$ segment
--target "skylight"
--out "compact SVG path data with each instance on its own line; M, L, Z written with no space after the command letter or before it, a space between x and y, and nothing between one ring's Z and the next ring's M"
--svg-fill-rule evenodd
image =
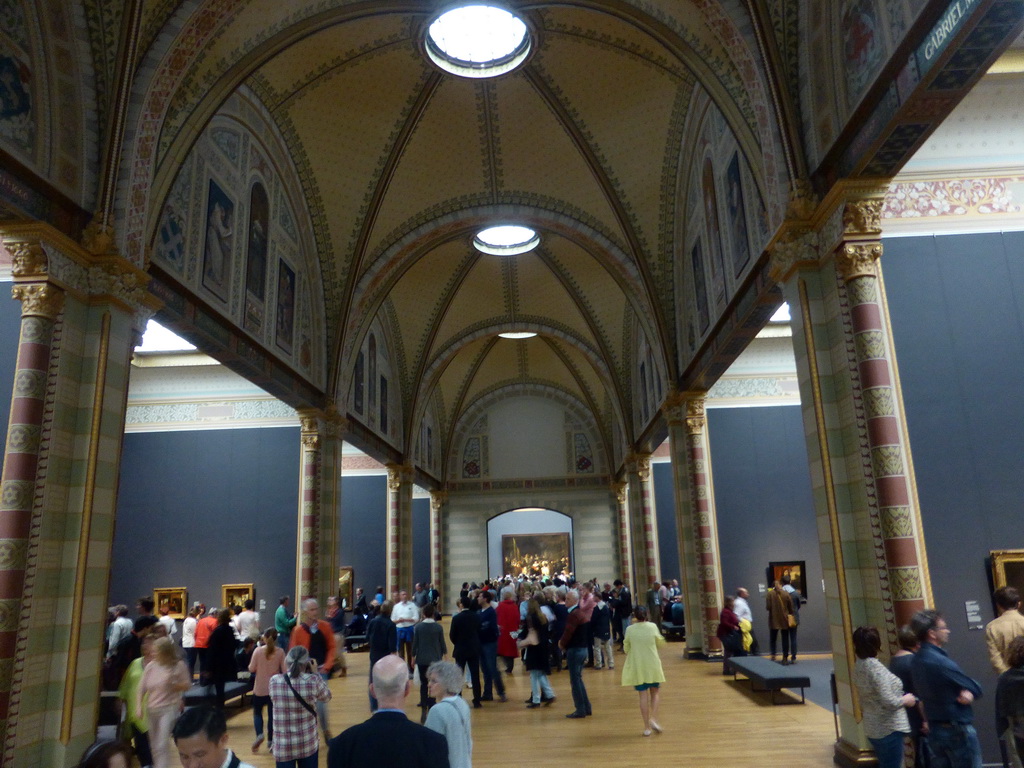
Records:
M515 225L499 225L479 231L475 237L473 243L477 250L487 254L508 256L522 254L534 249L540 243L540 237L536 231L527 227Z
M443 70L462 77L475 78L494 77L513 70L527 58L531 48L531 39L525 23L518 17L501 7L487 4L468 4L453 8L441 14L429 25L426 40L426 50L431 60Z
M149 320L141 344L135 348L137 352L150 353L185 351L195 350L196 347L160 324L153 320Z
M784 302L771 317L769 322L778 323L791 321L790 307L788 303Z

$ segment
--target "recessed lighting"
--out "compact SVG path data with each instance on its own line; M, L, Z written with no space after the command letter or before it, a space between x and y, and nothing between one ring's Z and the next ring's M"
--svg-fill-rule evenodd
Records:
M539 234L534 230L525 226L513 225L499 225L479 231L475 237L473 243L477 250L487 254L508 256L522 254L534 249L540 242Z
M426 51L431 60L446 72L467 78L481 78L494 77L513 70L526 59L531 49L531 39L525 23L517 16L502 7L488 4L467 4L449 9L438 16L428 27L426 38Z
M538 335L536 332L505 332L497 334L502 338L520 340L534 337Z

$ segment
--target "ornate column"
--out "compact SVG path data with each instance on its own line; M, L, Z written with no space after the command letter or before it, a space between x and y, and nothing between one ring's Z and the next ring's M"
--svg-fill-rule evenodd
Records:
M387 587L387 600L395 590L408 589L412 586L412 510L413 468L408 465L388 464L387 468L388 478L387 552L388 556Z
M312 409L299 411L301 448L296 573L296 604L307 598L323 599L336 592L338 547L338 495L341 461L341 434L344 428L344 422L331 407L327 412Z
M448 491L430 491L430 550L431 554L430 567L430 579L435 588L440 591L443 584L445 567L443 529L444 514L448 499Z
M877 261L882 255L880 218L883 199L879 197L848 203L843 212L844 238L835 256L836 273L845 284L850 323L864 414L878 514L878 524L888 576L893 628L907 624L915 612L925 607L926 559L924 553L918 506L913 486L913 474L902 399L895 373L895 356Z
M632 454L627 460L629 506L632 525L632 541L635 573L637 582L633 586L634 594L640 595L650 588L652 582L660 577L660 561L657 536L657 527L651 483L651 467L649 454Z
M614 482L611 488L614 495L617 509L619 570L620 577L632 591L636 589L636 584L633 563L631 544L629 508L627 502L627 484L623 482Z
M697 581L703 633L702 650L705 655L721 654L721 644L716 635L723 600L716 516L705 410L705 399L702 393L686 397L685 410L686 453L697 567Z
M680 559L686 628L686 649L688 655L697 656L705 653L705 623L703 619L702 588L697 542L697 518L693 503L694 495L692 484L686 426L686 396L682 393L674 392L669 394L662 409L668 424L673 481L678 550Z
M22 302L22 316L13 393L0 488L0 723L6 727L8 717L15 660L25 654L25 646L18 647L18 633L26 575L44 418L44 404L50 367L55 324L64 307L65 292L49 283L17 283L12 290L13 298ZM38 244L23 244L14 256L24 264L28 259L45 258Z
M22 301L23 318L3 475L0 479L0 524L3 528L0 562L0 635L0 701L3 707L2 739L3 765L67 764L74 761L94 738L104 626L100 610L107 598L116 499L131 354L156 303L144 291L147 276L115 254L95 256L48 226L36 223L9 223L0 227L0 237L12 259L13 295Z

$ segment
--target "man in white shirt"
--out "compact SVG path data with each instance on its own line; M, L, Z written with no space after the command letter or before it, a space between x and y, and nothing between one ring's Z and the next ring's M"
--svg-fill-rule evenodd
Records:
M116 651L118 645L127 637L131 635L134 625L133 621L127 616L128 607L122 603L114 608L116 618L110 627L108 638L108 645L107 658L112 657Z
M399 602L395 604L392 611L391 619L397 627L398 649L399 655L406 660L410 676L413 674L413 656L412 647L414 636L414 625L420 620L420 612L416 604L409 599L409 593L402 589L399 593Z
M158 619L159 623L164 626L167 632L167 636L173 639L177 629L175 620L169 616L169 605L166 603L162 603L159 608L159 613L160 615Z
M259 613L253 610L255 604L253 599L247 599L244 604L244 610L237 616L237 623L239 638L243 641L248 638L256 640L260 635L260 617Z
M758 643L753 632L753 618L751 609L748 602L749 593L746 588L738 587L734 603L734 612L740 620L746 619L751 625L750 636L751 634L751 640L750 655L757 654Z

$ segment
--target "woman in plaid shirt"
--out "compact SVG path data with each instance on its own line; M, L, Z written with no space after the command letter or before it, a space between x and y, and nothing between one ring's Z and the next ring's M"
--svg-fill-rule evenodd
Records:
M288 653L285 660L287 672L273 676L270 681L270 694L274 715L274 738L272 751L278 767L315 768L318 764L319 733L315 702L330 700L331 694L324 680L317 673L315 661L310 658L307 650L301 646L295 646Z

